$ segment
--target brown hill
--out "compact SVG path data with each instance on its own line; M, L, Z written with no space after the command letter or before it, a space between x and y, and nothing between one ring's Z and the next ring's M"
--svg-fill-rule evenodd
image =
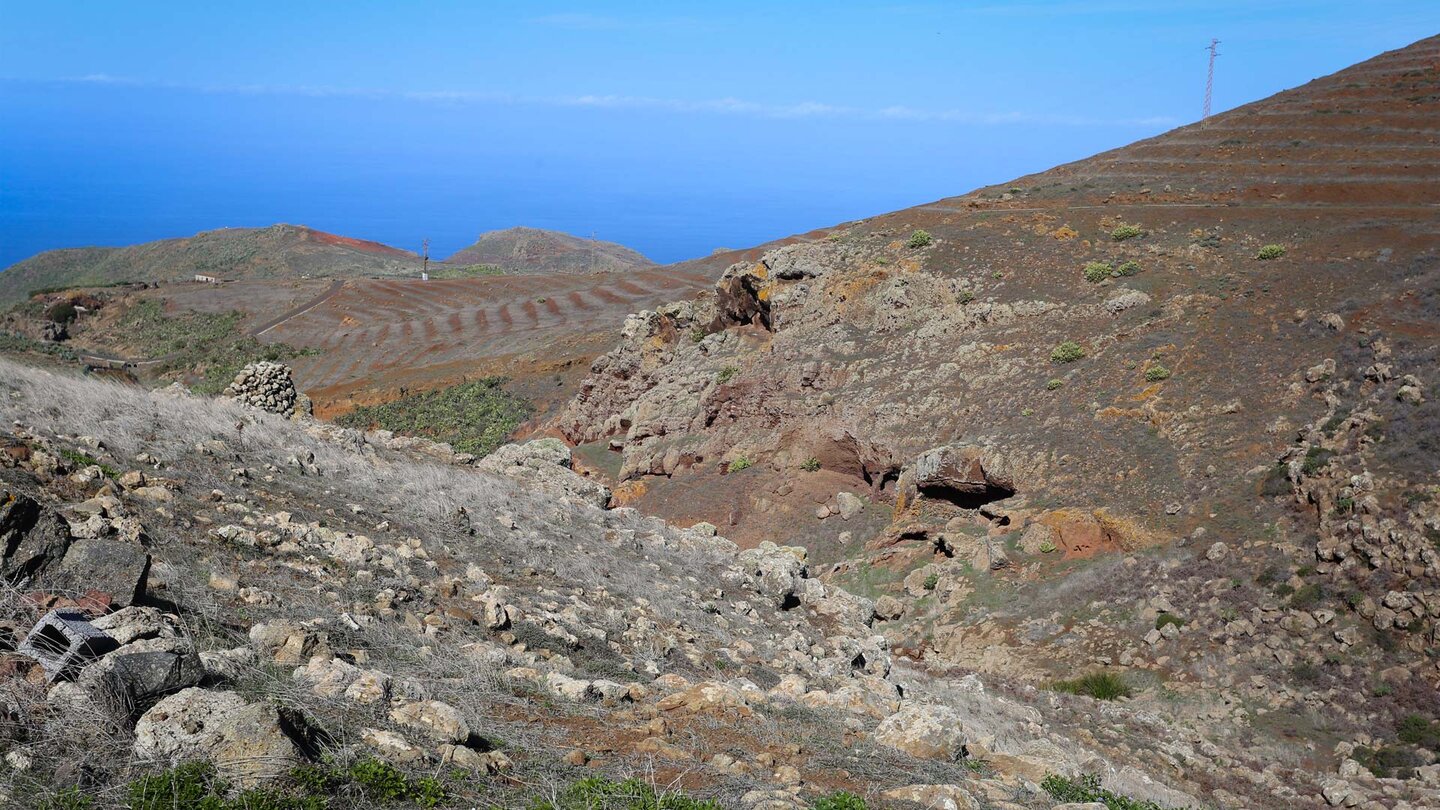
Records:
M620 346L594 363L591 376L556 425L595 469L616 480L618 500L675 521L706 520L745 546L780 537L835 565L830 577L865 595L896 598L885 633L896 647L941 669L962 666L1044 683L1103 663L1183 696L1166 717L1227 715L1261 688L1267 708L1292 718L1260 730L1261 738L1319 739L1328 770L1331 744L1363 737L1392 742L1403 715L1433 702L1440 621L1440 559L1432 549L1440 521L1440 397L1434 389L1440 339L1440 38L1430 38L1295 89L1146 141L989 189L683 266L694 271L733 261L710 294L634 318ZM1392 704L1353 682L1364 672L1386 672L1421 691ZM1255 795L1229 784L1219 806L1296 806L1277 794ZM1321 693L1330 704L1323 734L1302 717ZM1202 767L1187 773L1203 794L1226 778Z
M225 280L268 278L393 276L419 274L421 262L416 255L378 243L339 236L300 226L279 224L264 228L228 228L203 232L191 237L161 240L128 247L90 247L49 251L17 263L0 274L0 305L22 300L33 290L84 285L93 286L135 281L184 281L196 274L212 275Z
M524 227L515 227L482 234L474 244L449 257L444 263L453 266L468 266L481 265L497 267L508 273L525 274L579 274L636 270L654 266L653 262L635 250L615 243L577 237L560 232Z

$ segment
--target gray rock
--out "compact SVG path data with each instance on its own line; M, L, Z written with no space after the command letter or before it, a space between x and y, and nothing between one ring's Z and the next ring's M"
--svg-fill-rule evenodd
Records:
M146 710L162 697L185 688L198 685L204 678L205 670L191 642L185 639L173 638L152 638L128 644L108 654L82 672L78 682L96 694L102 695L124 714L132 716Z
M208 760L214 764L219 775L241 789L250 788L283 776L301 761L299 749L287 733L275 708L263 703L247 703L234 692L212 691L192 687L166 697L145 713L136 724L134 750L141 759L172 764L193 760Z
M108 538L79 539L70 546L61 563L60 572L66 583L77 590L97 590L110 595L114 604L122 607L130 605L144 597L147 578L151 562L150 556L141 546Z
M0 555L0 579L15 584L28 579L40 578L59 564L70 544L70 534L63 520L26 495L0 490Z

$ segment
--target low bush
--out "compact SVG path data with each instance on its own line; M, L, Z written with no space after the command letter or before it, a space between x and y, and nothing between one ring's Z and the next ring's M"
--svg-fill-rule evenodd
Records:
M344 769L312 765L302 766L292 770L288 777L271 786L232 793L231 786L217 775L209 762L188 762L167 770L140 777L128 784L125 791L129 810L327 810L333 797L358 794L364 800L363 807L377 807L401 802L424 808L435 808L446 802L447 794L444 784L432 777L411 777L392 765L372 758L355 761ZM56 810L85 810L90 804L76 803L54 806ZM352 806L348 800L341 800L342 806Z
M1046 390L1053 391L1063 387L1064 383L1061 379L1050 379L1045 386Z
M1141 265L1136 261L1130 260L1121 263L1116 269L1117 276L1133 276L1139 274L1142 270Z
M1083 276L1085 280L1091 283L1098 283L1112 277L1114 270L1113 266L1109 262L1093 261L1086 264L1083 269Z
M483 456L498 448L533 411L531 402L503 390L507 379L502 377L486 377L439 390L403 397L387 404L359 407L335 419L336 424L364 430L378 428L449 444L457 451Z
M1301 469L1307 475L1313 475L1326 466L1334 455L1333 451L1316 446L1311 446L1307 451Z
M1286 250L1283 246L1276 244L1269 244L1262 247L1257 254L1257 259L1262 260L1272 260L1281 257L1286 254Z
M916 229L910 236L906 243L907 248L916 249L928 246L933 243L933 238L930 233L922 229Z
M1108 810L1180 810L1176 808L1167 808L1152 801L1136 799L1118 794L1102 787L1098 774L1086 774L1074 780L1057 774L1050 774L1042 780L1040 786L1056 803L1083 803L1096 802L1104 804Z
M1300 610L1308 610L1317 606L1324 596L1324 589L1318 584L1311 583L1302 586L1293 593L1290 598L1290 607Z
M806 459L800 466L802 470L809 472L814 472L821 469L821 463L817 458L812 456Z
M734 473L748 469L753 466L753 461L747 457L743 456L733 459L727 466L727 472Z
M1186 623L1184 619L1174 614L1168 613L1161 613L1157 618L1155 622L1155 630L1162 630L1165 626L1172 625L1179 627L1183 627Z
M933 573L928 574L922 584L923 588L928 591L933 591L938 585L939 577L937 573L931 572Z
M1086 696L1101 700L1113 700L1130 697L1133 693L1129 686L1118 676L1111 673L1095 672L1074 679L1057 681L1049 687L1053 691Z
M119 477L120 472L113 467L103 463L85 453L67 448L61 448L59 454L62 458L76 467L83 468L94 466L99 468L103 474L112 479Z
M1171 371L1163 365L1157 363L1151 366L1145 371L1144 376L1145 380L1151 382L1159 382L1170 378L1172 375Z
M1086 353L1083 347L1076 342L1067 340L1057 345L1052 351L1050 358L1052 363L1059 364L1064 364L1076 361L1084 357Z
M46 311L45 318L52 322L60 324L70 324L75 320L78 314L77 310L74 304L70 302L60 302L53 305Z
M840 791L819 798L811 806L812 810L868 810L868 805L862 797L846 791Z
M716 374L716 381L721 384L729 382L738 372L738 368L734 366L725 366Z
M1122 241L1143 236L1145 232L1139 227L1135 225L1125 224L1121 224L1112 230L1111 237L1114 241Z
M718 803L691 797L682 792L658 792L653 785L638 779L615 781L601 777L592 777L575 782L550 799L537 799L530 805L530 810L723 810Z

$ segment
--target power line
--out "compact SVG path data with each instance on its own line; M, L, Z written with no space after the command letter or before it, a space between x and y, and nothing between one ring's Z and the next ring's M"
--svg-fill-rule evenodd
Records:
M1220 40L1213 38L1207 49L1209 53L1209 59L1202 117L1202 122L1210 117L1212 106L1214 72L1215 60L1218 55L1217 48Z

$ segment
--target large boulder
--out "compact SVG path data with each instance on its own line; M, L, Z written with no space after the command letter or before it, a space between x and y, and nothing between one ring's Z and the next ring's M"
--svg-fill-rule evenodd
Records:
M58 515L42 507L33 499L22 494L0 490L0 580L14 584L29 579L40 578L59 564L69 547L71 538L66 524Z
M78 682L96 694L102 695L123 714L133 716L147 709L164 696L199 684L205 676L205 670L191 641L178 638L152 638L129 643L106 655L82 672Z
M122 607L130 605L144 598L151 559L143 547L136 544L112 538L97 537L76 540L69 548L60 565L61 579L70 587L78 591L95 590L110 595L112 605Z
M484 471L514 479L531 488L557 496L576 499L600 508L607 507L611 496L610 489L571 470L571 451L562 441L552 438L542 438L526 442L503 445L475 465Z
M984 448L962 445L946 445L923 452L915 461L910 471L911 482L920 495L952 501L962 506L977 508L986 503L1013 495L1017 489L1010 463L997 454Z
M908 701L902 703L899 711L882 721L874 734L875 741L918 758L948 761L955 761L963 757L967 736L960 714L947 707Z
M283 776L301 762L301 753L287 732L276 709L268 704L249 703L233 692L208 690L192 687L165 698L145 713L136 724L134 750L141 759L173 764L191 760L207 760L213 763L219 775L241 789L253 787Z
M787 609L798 606L800 600L797 594L802 579L807 576L806 549L799 547L783 547L769 541L763 541L758 547L741 552L736 561L742 569L757 580L756 587L759 593L772 600L777 607Z
M471 731L462 713L455 707L443 702L430 700L403 704L392 710L390 714L391 720L398 724L424 733L440 743L463 744L469 739Z

